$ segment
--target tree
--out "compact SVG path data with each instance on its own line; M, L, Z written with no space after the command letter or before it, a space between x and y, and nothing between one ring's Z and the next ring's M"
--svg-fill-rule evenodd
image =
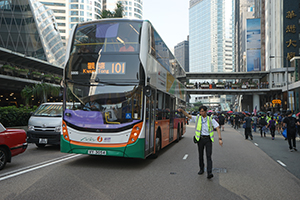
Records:
M32 92L32 87L26 85L24 89L21 91L21 95L25 102L25 105L28 106L31 101L30 101L32 97L33 93Z
M101 18L123 18L124 14L124 5L123 7L122 3L118 3L117 2L116 7L114 11L107 10L103 10L101 14Z
M46 83L38 83L40 84L35 84L33 87L27 86L21 91L21 95L24 100L25 100L25 104L28 106L32 97L33 97L37 98L41 100L41 103L47 102L47 97L51 95L52 96L58 96L60 92L60 88Z

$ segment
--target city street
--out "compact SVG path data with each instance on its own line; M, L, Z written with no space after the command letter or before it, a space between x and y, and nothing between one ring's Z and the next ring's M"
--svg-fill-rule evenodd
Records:
M270 138L261 138L255 135L253 142L245 140L241 133L226 125L225 130L222 134L224 144L222 148L215 142L213 149L213 156L214 178L210 180L206 179L206 174L198 176L198 163L196 146L192 141L194 125L192 122L187 128L187 132L184 137L179 143L175 143L162 150L158 158L145 160L110 157L103 157L83 155L69 155L60 153L58 146L49 146L44 149L38 149L31 143L24 154L14 157L11 163L7 164L6 168L0 172L0 186L1 199L199 199L203 197L207 199L296 199L300 194L300 183L299 176L292 166L299 163L299 152L288 152L287 143L278 138L274 142ZM283 149L278 151L273 150L271 156L267 155L271 147L282 148L279 144L283 143ZM284 167L275 160L280 160L288 167Z

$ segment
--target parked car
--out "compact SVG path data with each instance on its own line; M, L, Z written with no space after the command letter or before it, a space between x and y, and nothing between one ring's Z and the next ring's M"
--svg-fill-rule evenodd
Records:
M26 150L27 146L26 137L26 132L22 129L9 129L11 128L6 129L0 122L0 170L4 168L7 162L11 162L12 157L22 153Z
M62 113L63 111L62 106L63 106L62 102L47 102L49 103L44 103L39 106L37 110L33 113L28 122L27 139L27 143L35 143L37 147L41 148L48 144L56 145L60 145L60 138L62 122ZM79 104L68 103L66 108L71 108Z
M27 142L30 143L35 143L37 147L43 147L47 144L60 144L60 133L62 121L62 102L52 102L50 103L44 103L39 106L37 110L33 113L28 122L27 138Z

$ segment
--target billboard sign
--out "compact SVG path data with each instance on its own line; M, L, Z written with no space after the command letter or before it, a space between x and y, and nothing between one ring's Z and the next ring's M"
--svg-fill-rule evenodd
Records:
M261 71L261 19L259 18L255 18L253 19L247 19L247 29L246 36L247 54L247 71Z

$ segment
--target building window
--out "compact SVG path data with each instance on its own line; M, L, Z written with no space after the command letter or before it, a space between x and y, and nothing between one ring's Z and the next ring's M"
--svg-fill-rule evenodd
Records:
M59 30L60 33L66 33L66 31L64 30Z
M70 14L72 16L78 16L78 11L71 11Z
M58 26L65 26L67 24L63 23L57 23Z
M54 13L65 13L65 10L53 10Z
M81 4L80 7L80 9L84 10L84 5Z
M71 4L70 7L70 9L78 9L78 4Z
M54 17L58 20L65 20L67 18L63 17Z
M79 19L76 17L71 17L71 22L79 22Z

